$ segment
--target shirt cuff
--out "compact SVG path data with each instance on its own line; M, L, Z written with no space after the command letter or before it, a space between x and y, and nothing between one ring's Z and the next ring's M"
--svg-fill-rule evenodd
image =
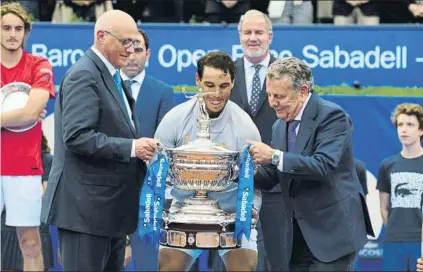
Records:
M131 156L132 158L136 157L135 148L135 140L133 140L132 145L131 152Z
M281 172L283 172L283 158L284 152L280 151L280 158L279 162L277 166L277 169Z

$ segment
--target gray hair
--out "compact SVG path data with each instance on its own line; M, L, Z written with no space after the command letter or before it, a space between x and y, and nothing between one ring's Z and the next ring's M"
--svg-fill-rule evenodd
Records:
M242 30L242 25L244 20L249 18L258 17L262 16L264 18L267 28L269 34L272 34L273 32L272 23L268 16L264 13L260 11L252 9L250 10L248 10L245 14L240 17L240 20L238 24L238 32L241 32Z
M266 76L268 80L279 80L286 76L291 78L294 90L298 90L301 86L301 85L306 84L309 88L311 90L313 86L313 79L311 70L309 66L299 59L294 57L290 57L288 58L284 58L278 59L270 65L267 71L267 75Z

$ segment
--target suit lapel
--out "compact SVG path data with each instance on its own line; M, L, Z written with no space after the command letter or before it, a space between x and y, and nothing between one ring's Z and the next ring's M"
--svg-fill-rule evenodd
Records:
M275 123L274 129L272 133L272 147L282 151L286 151L287 149L287 141L286 136L287 122L281 119L278 119L276 125Z
M150 80L148 76L146 74L140 88L136 102L136 106L137 116L139 117L141 113L143 108L145 108L144 104L147 103L148 97L149 97L148 93L150 89Z
M280 140L281 149L279 150L283 151L287 151L287 132L286 134L287 128L287 123L286 121L282 121L280 130L281 136L281 142Z
M235 84L237 85L236 89L240 92L240 96L242 101L243 108L250 116L251 114L250 107L248 101L247 91L244 64L244 58L242 57L237 63L236 67L236 71L238 75L237 78L238 79Z
M304 110L301 120L298 136L296 140L294 149L294 153L301 154L304 150L310 138L312 133L316 126L316 123L314 119L317 114L317 105L318 95L314 92L313 92Z
M132 91L128 90L124 83L123 85L122 83L123 86L122 86L127 99L128 99L128 103L130 107L132 114L131 119L126 119L129 120L129 124L132 132L134 136L138 137L139 131L139 125L136 116L136 105L135 100L134 100L132 95ZM133 127L131 120L133 121L134 125Z
M123 115L127 125L128 125L130 129L134 134L134 129L132 125L130 120L131 120L128 114L127 109L124 103L121 98L115 82L112 76L106 66L100 58L90 49L87 52L87 56L95 63L100 70L101 71L101 75L109 92L110 92L113 97L118 105ZM125 91L125 86L123 86L123 87Z

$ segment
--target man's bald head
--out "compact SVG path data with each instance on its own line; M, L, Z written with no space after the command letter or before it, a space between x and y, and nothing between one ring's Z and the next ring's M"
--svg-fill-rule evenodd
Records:
M137 25L133 18L128 14L120 10L109 10L101 15L97 20L95 26L95 35L94 39L96 42L96 33L100 30L115 31L119 32L119 28L133 28L137 35L138 34Z
M109 61L113 65L118 69L126 65L128 60L129 55L134 53L134 49L131 42L138 39L138 32L137 25L133 18L128 14L120 10L111 10L102 14L96 21L94 35L94 45Z

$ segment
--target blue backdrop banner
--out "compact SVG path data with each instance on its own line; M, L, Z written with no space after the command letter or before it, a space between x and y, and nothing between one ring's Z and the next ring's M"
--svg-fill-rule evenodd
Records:
M351 84L357 79L364 86L423 86L423 26L347 26L318 26L302 27L278 26L274 27L274 36L270 52L277 57L295 56L303 60L312 67L315 78L315 84L320 86L337 85L344 83ZM211 50L220 50L228 52L235 60L243 55L236 26L223 27L216 25L211 26L195 25L159 25L140 25L150 37L151 56L147 69L150 74L172 85L182 84L195 85L194 77L197 59ZM48 58L54 67L55 83L58 85L66 70L92 45L94 33L93 24L70 25L35 23L26 47L29 52Z

